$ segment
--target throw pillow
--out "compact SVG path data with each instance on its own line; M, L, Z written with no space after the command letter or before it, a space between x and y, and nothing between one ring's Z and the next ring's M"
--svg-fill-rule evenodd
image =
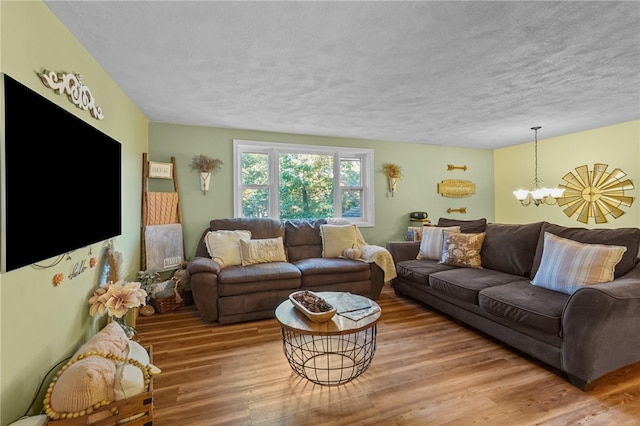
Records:
M485 235L485 233L460 233L449 231L444 231L443 247L441 257L439 263L449 265L462 267L475 268L477 269L482 268L481 263L481 258L480 254Z
M52 392L50 402L52 409L58 412L75 412L83 410L101 401L113 401L115 397L114 388L116 372L116 363L110 359L95 356L81 359L74 363L64 370L64 374L60 375ZM112 321L77 350L74 357L86 352L95 351L124 355L129 345L128 340L121 326Z
M115 399L120 400L145 392L144 376L140 368L132 364L124 362L118 362L116 366L115 381L114 385ZM144 365L148 365L150 361L148 352L138 343L134 341L129 341L129 347L127 353L123 355L124 357L134 359Z
M333 225L325 224L320 226L320 231L322 239L322 257L329 258L341 257L345 249L350 248L357 248L361 249L358 239L358 231L355 225L351 224L347 225Z
M440 227L424 226L423 229L419 252L416 259L423 259L438 260L441 258L444 238L444 231L460 232L460 226L444 227Z
M625 246L618 246L595 244L586 244L559 237L546 231L544 237L544 247L540 266L531 283L537 286L564 293L571 294L582 286L591 285L613 281L615 268L622 258L626 250Z
M240 239L245 239L249 240L251 237L251 232L247 230L219 230L208 232L204 240L210 257L219 264L221 268L236 265L241 265L242 261L240 251Z
M287 262L282 236L276 238L258 239L252 240L240 239L241 265L246 266L260 263L279 262Z
M606 229L604 228L594 229L567 227L544 222L541 230L533 263L530 278L534 277L539 267L544 249L544 233L549 232L557 236L586 244L599 244L604 245L625 246L627 250L617 266L614 274L615 278L620 277L628 272L636 265L640 243L640 228L624 228Z

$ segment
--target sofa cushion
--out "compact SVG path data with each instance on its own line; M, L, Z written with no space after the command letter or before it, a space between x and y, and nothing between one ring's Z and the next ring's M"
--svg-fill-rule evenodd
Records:
M322 257L329 258L333 258L342 256L345 249L350 248L360 248L358 240L358 235L356 226L352 224L348 225L334 225L324 224L320 226L320 233L322 240Z
M278 238L256 239L252 240L244 239L239 240L242 267L260 263L279 262L287 262L282 237L276 237Z
M488 269L464 268L456 268L456 269L434 273L429 277L429 284L433 289L443 293L452 298L473 304L478 304L478 293L482 290L489 287L512 282L521 279L522 277Z
M446 227L438 227L424 226L423 228L419 251L416 259L424 259L439 260L441 257L445 230L453 232L460 232L460 226Z
M299 268L302 273L302 287L309 287L347 282L354 282L368 280L371 278L371 269L369 264L361 261L339 258L311 258L294 262L294 265Z
M449 265L442 264L437 260L419 259L421 260L413 260L401 261L396 264L397 277L428 286L429 284L429 276L434 273L449 270L458 269L457 267Z
M588 244L599 244L623 246L627 248L621 260L616 267L614 276L617 278L625 274L631 270L637 261L638 251L640 243L640 228L595 229L577 228L569 228L562 226L544 222L542 226L535 257L532 267L531 277L534 277L540 265L544 247L544 233L549 232L560 237Z
M261 292L300 288L301 284L301 274L298 268L289 263L283 262L274 262L272 263L264 263L247 266L233 266L222 270L218 276L218 297L223 297L235 295L244 295Z
M595 244L586 244L562 238L545 231L544 248L540 266L531 284L570 295L582 286L609 282L613 280L615 267L620 261L627 247Z
M483 289L478 295L478 302L481 308L487 312L506 319L512 321L538 329L555 336L561 336L561 322L563 310L569 296L565 294L530 285L529 279L522 279L515 282Z
M531 273L531 269L535 255L539 237L543 222L538 222L527 224L497 224L491 223L486 226L486 233L481 252L481 261L484 268L491 269L511 274L519 275L525 277L529 277Z
M241 265L242 262L240 248L240 239L251 239L251 232L247 230L219 230L209 232L205 235L204 240L209 256L223 268L228 266Z
M486 218L477 219L471 220L464 220L443 218L441 217L438 222L438 227L460 226L462 233L479 233L484 232L487 224Z
M326 223L325 219L309 220L296 219L298 220L287 220L284 222L285 230L285 247L288 259L292 262L303 259L312 258L318 258L322 257L322 239L320 235L320 226Z
M449 231L444 231L444 236L442 252L440 263L455 266L473 268L482 268L480 255L485 233L461 233Z
M270 263L264 263L247 266L234 266L221 270L217 278L219 283L227 284L234 283L243 283L257 281L268 281L292 278L299 279L301 276L301 272L295 265L285 262L274 262Z

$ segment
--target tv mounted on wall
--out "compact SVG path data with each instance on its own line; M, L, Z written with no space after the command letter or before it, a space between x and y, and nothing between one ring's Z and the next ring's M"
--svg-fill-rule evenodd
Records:
M81 119L5 74L0 74L4 104L0 127L0 245L1 267L3 272L38 263L121 234L121 144Z

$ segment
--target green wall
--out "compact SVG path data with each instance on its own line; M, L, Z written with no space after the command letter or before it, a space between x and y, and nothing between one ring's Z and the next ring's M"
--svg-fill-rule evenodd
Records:
M620 206L625 213L617 219L607 216L608 223L596 224L592 218L586 224L576 221L577 215L567 216L559 205L545 206L547 205L522 207L512 194L513 190L520 188L529 189L534 176L534 142L494 150L495 210L496 221L506 223L525 223L543 220L571 227L604 228L640 227L640 203L637 199L640 193L640 120L627 122L547 139L541 138L544 134L544 127L538 132L538 175L547 187L566 183L561 179L568 173L576 173L575 168L586 164L591 172L595 163L603 163L608 165L607 172L611 173L616 168L622 170L635 186L633 190L625 192L625 196L630 196L636 198L630 207Z
M288 143L370 148L374 150L375 173L375 227L361 229L367 243L383 245L390 240L403 239L407 228L410 224L408 215L412 211L427 211L432 222L437 222L439 217L452 217L468 219L482 217L493 220L493 153L489 150L458 148L347 138L339 138L179 125L173 124L151 123L149 129L149 160L167 162L175 156L187 257L193 256L198 239L211 219L233 216L232 168L233 164L233 139L240 139ZM190 158L201 153L219 158L224 162L221 171L211 177L210 190L204 195L200 189L198 173L189 169ZM445 198L437 193L437 183L445 179L462 179L474 182L477 189L474 195L463 198ZM392 198L387 191L386 179L381 170L384 162L398 163L402 168L404 177L398 184L397 192ZM466 165L468 171L456 170L447 172L447 164ZM467 207L467 214L446 212L450 208ZM149 184L151 189L164 190L162 183L155 180Z
M0 1L0 70L8 74L122 143L123 196L122 203L122 236L114 239L115 249L123 253L126 270L133 279L139 266L140 247L141 154L147 150L148 132L148 120L111 79L93 58L60 22L44 3L37 1L20 2ZM63 259L57 266L41 269L26 267L0 275L0 425L4 426L14 421L25 413L47 371L64 358L71 355L105 320L89 317L87 300L100 279L100 268L90 268L74 279L67 278L74 264L92 257L100 258L103 248L103 244L95 244L90 247L77 250L70 254L70 260ZM37 74L46 68L57 72L79 72L105 114L102 121L94 120L88 112L78 109L63 95L58 95L43 85ZM79 207L74 201L61 200L61 206L42 206L41 211L34 211L34 226L42 227L41 241L25 241L25 249L34 244L47 244L47 228L57 225L47 221L47 210L51 208L75 209ZM51 143L64 143L64 129L51 129ZM63 273L66 279L59 287L53 286L52 279L56 273ZM25 197L37 197L39 188L25 188ZM41 262L49 266L58 258ZM44 180L49 171L42 171ZM40 397L37 408L42 407Z

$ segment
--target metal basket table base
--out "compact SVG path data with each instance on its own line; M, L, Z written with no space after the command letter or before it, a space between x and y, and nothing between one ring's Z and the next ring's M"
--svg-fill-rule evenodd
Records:
M354 379L364 372L370 365L376 349L376 338L377 328L375 324L373 326L354 333L338 335L314 335L304 334L288 329L282 328L283 350L292 369L300 376L320 385L338 385L346 383Z

